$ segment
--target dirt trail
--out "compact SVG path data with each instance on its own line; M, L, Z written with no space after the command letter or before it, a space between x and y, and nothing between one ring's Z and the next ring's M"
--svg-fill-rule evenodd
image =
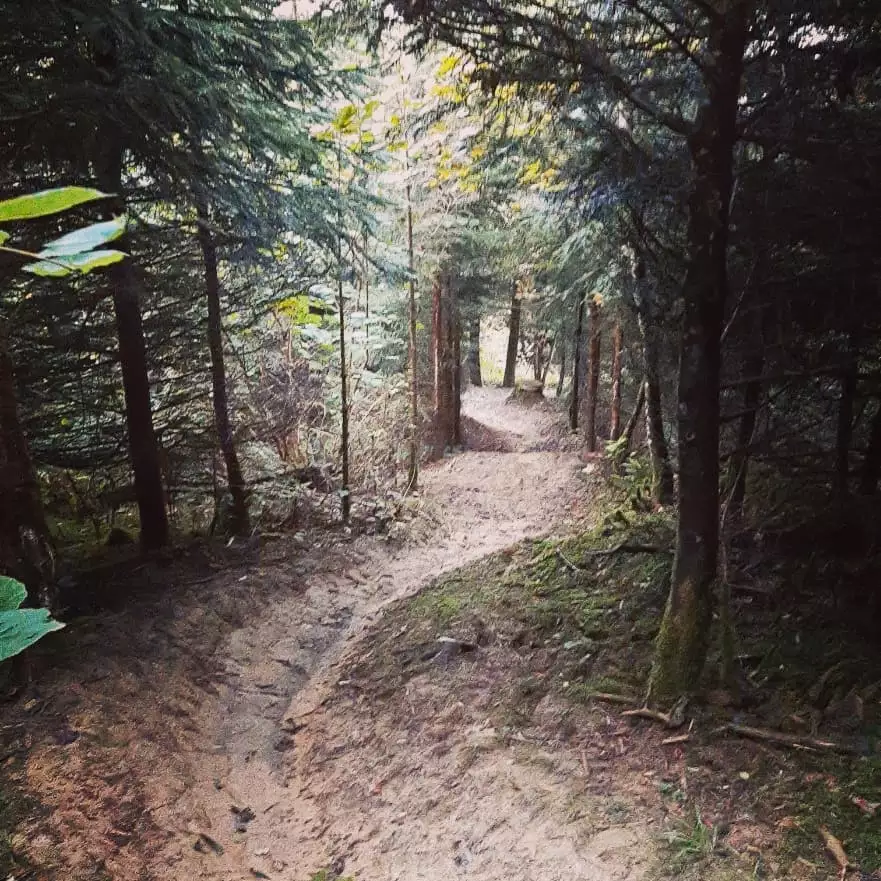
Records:
M588 499L577 456L563 452L527 452L552 446L560 423L550 408L509 405L502 390L484 389L467 396L465 415L508 437L509 453L465 452L425 469L421 492L440 520L431 542L394 549L373 538L360 539L337 552L305 578L305 591L273 590L269 602L215 649L223 667L206 692L164 682L181 709L165 716L175 738L169 750L156 749L158 723L138 722L136 711L120 719L116 732L136 728L124 751L126 769L137 775L153 774L140 782L153 832L150 846L127 835L101 862L111 878L263 878L304 881L325 867L368 881L443 879L464 875L482 881L531 881L535 879L638 879L645 831L625 824L603 829L573 820L572 760L535 761L535 749L501 749L482 720L479 682L470 696L446 693L428 681L413 698L432 710L428 727L420 713L406 713L408 695L398 695L385 706L326 700L348 687L340 661L363 637L387 603L412 594L440 574L501 549L525 537L543 534L582 513ZM279 579L281 572L266 566L237 577ZM79 857L63 860L85 867L92 853L84 843ZM60 787L55 801L77 797ZM74 872L76 878L104 877Z

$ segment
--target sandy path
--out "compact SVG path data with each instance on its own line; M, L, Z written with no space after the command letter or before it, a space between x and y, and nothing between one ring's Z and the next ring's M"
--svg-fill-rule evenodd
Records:
M604 828L574 821L572 777L580 770L564 757L537 764L530 749L518 754L499 750L481 722L481 684L469 695L449 694L432 682L414 683L415 692L370 707L324 700L339 691L346 652L370 645L364 640L385 605L416 592L440 574L532 536L542 535L582 514L590 499L574 453L529 451L554 448L561 422L550 408L510 405L501 390L483 389L467 396L464 414L508 438L509 453L465 452L424 469L421 492L439 522L431 541L395 549L372 537L332 550L226 573L204 600L222 606L226 589L233 607L247 603L247 585L264 578L274 586L256 615L245 609L238 626L213 651L221 670L198 684L172 667L146 688L125 668L131 699L87 684L72 721L93 734L90 748L48 746L32 754L30 777L54 812L57 844L45 849L77 879L277 879L307 881L325 867L366 881L442 881L462 874L479 881L638 879L644 830L626 825ZM204 608L180 610L180 640L203 627ZM431 708L432 723L425 731L412 703ZM149 663L138 659L125 664L144 673ZM120 805L130 805L130 819L119 818ZM105 875L93 873L97 853Z
M439 524L432 542L393 552L374 540L359 540L347 555L350 568L313 574L304 595L276 599L259 620L236 632L221 654L226 656L226 680L218 702L209 703L196 723L198 730L213 733L211 748L193 757L192 784L161 820L166 826L188 832L168 852L170 871L164 877L181 877L182 861L209 878L246 878L257 864L269 875L282 870L284 878L305 879L334 860L326 817L317 810L308 790L289 771L297 739L285 731L284 720L307 716L336 681L334 665L350 642L359 638L387 603L415 592L441 574L568 520L584 502L584 486L577 476L579 461L573 454L552 452L479 453L465 452L424 470L421 492L439 514ZM515 448L528 448L546 439L556 424L554 416L538 407L528 410L506 403L506 392L488 388L466 398L465 415L511 435ZM201 856L192 850L192 836L207 828L212 836L224 841L224 854ZM230 805L249 807L256 815L245 836L229 837L235 819Z

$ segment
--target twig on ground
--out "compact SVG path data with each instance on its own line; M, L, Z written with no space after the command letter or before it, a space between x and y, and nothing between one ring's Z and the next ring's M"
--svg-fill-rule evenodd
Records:
M720 728L719 733L731 733L745 738L770 742L797 749L809 749L813 750L858 755L862 752L856 745L806 736L793 735L778 731L729 723Z
M844 878L851 865L850 861L841 843L825 826L821 826L818 830L828 851L832 855L839 867L840 871L840 877Z
M637 554L641 553L654 554L672 555L673 551L671 548L662 546L634 543L629 543L625 541L608 549L603 549L588 551L585 552L585 556L596 557L609 556L621 553L630 553Z
M556 552L558 556L565 565L571 570L575 572L585 572L586 570L581 567L577 565L567 558L559 548L557 548Z
M630 718L642 718L661 723L667 727L671 727L671 715L647 707L639 707L639 708L623 712L622 716Z
M672 555L672 549L660 546L622 542L609 549L590 550L585 552L585 557L600 557L611 556L621 553L629 553L638 554L642 553ZM568 568L575 572L583 572L588 571L583 567L578 565L566 557L561 550L557 547L556 554Z
M666 738L662 741L662 745L674 745L679 744L686 743L690 741L690 734L684 734Z
M624 695L611 693L595 692L589 695L590 698L602 701L627 705L631 706L637 703L639 699L635 697Z

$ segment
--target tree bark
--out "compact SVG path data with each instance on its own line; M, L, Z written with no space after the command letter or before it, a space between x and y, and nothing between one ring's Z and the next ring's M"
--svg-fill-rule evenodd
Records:
M757 312L756 321L757 340L755 345L745 360L743 366L743 375L751 378L744 387L742 406L743 412L739 424L735 450L729 462L729 471L730 499L728 503L728 514L731 522L737 523L742 517L748 475L750 446L752 441L761 400L761 378L765 360L763 340L764 322L761 314Z
M140 521L140 539L143 550L153 550L165 546L170 539L158 443L153 422L146 344L141 309L142 283L136 268L130 258L108 267L107 275L112 291L123 383L129 448ZM98 175L99 186L107 193L122 193L123 149L117 144L113 144L111 135L106 157ZM114 200L113 213L122 213L125 209L124 198L119 196ZM117 247L124 251L128 249L127 236L117 241Z
M653 476L652 495L657 504L664 506L672 504L674 493L674 480L664 428L663 408L660 375L657 332L650 319L643 311L638 311L638 320L643 346L645 377L646 429Z
M460 422L460 367L458 323L452 289L446 273L440 273L436 279L433 290L432 331L432 341L434 384L434 417L436 442L439 453L459 444L461 439Z
M453 444L461 447L462 439L461 422L462 400L462 369L461 346L462 332L457 300L451 290L449 329L450 337L450 352L452 363L453 389Z
M738 101L751 6L750 0L736 0L714 6L708 21L705 82L707 94L688 140L693 176L687 233L688 266L682 292L684 308L680 352L678 414L680 497L676 545L670 592L657 641L650 690L653 700L667 701L697 688L707 654L718 559L719 517L719 394L722 329L727 288L727 256L730 206L733 183L733 151L737 136Z
M417 314L412 200L410 183L406 187L409 281L408 302L408 361L410 404L410 427L407 489L414 492L418 487L420 434L419 417L419 394L417 350ZM409 154L407 154L407 167L409 170Z
M625 440L625 444L620 457L622 462L627 458L632 447L633 438L641 416L645 404L646 396L646 383L644 379L640 384L633 412L623 432L623 436Z
M877 491L879 480L881 476L881 398L877 403L877 409L872 419L870 427L870 438L860 477L860 494L865 495L874 495Z
M541 376L536 378L541 382L543 388L545 386L552 362L557 339L558 338L554 337L549 342L547 351L544 358L541 370Z
M556 396L559 401L562 397L566 376L567 358L567 348L565 344L565 340L561 340L560 349L560 368L556 390Z
M197 210L198 216L198 237L202 253L205 276L208 323L208 337L211 360L213 410L219 445L224 459L227 475L227 483L232 503L230 509L229 529L232 534L242 536L250 533L250 527L246 486L237 454L229 412L226 375L224 359L218 262L216 245L209 226L210 220L207 208L199 203Z
M28 442L20 419L13 365L6 338L6 328L0 323L0 501L0 573L16 578L25 584L30 594L47 604L51 598L47 596L52 574L53 562L48 527L45 518L36 474L31 457Z
M585 302L585 297L581 296L578 301L576 315L576 326L573 347L573 364L572 383L569 408L569 426L572 431L577 431L579 424L580 406L581 364Z
M836 440L835 475L834 482L836 491L842 495L847 495L849 490L849 457L853 430L854 402L857 387L858 373L858 366L855 358L841 371L840 382L840 388Z
M623 334L620 322L616 322L613 334L613 353L611 375L611 402L610 425L610 440L615 441L619 439L621 431L621 405L622 401L621 392L622 365L623 355Z
M586 448L588 452L596 452L596 419L600 369L601 349L600 307L596 296L588 296L588 313L590 329L587 370L587 383L585 395L585 421L584 425Z
M469 335L468 364L468 371L469 381L472 386L478 387L482 387L482 380L480 360L480 330L481 320L479 315L474 317L470 321Z
M348 372L346 334L345 302L341 263L340 262L338 282L338 306L340 362L341 408L341 429L340 444L342 479L341 496L341 514L343 523L349 523L351 509L350 476L349 402L348 397Z
M502 386L504 388L513 388L515 384L517 359L518 353L522 307L516 283L514 282L509 321L509 334L506 357L504 376Z

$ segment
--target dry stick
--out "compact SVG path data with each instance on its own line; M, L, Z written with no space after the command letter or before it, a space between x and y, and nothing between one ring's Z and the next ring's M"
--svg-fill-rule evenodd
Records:
M585 552L585 556L594 557L600 557L611 556L620 553L640 553L672 555L673 551L668 548L653 545L633 544L623 542L610 549L603 549ZM586 568L579 566L566 557L558 547L556 554L569 569L575 572L587 572Z
M798 749L809 749L858 755L862 754L862 750L856 745L820 739L808 736L792 735L779 731L729 723L717 730L722 733L731 733L745 738L770 742Z
M626 711L621 714L623 717L634 718L642 718L658 722L668 727L671 725L671 715L647 707L641 707L633 710Z
M632 553L636 554L640 553L673 555L673 550L667 547L653 545L634 543L629 543L624 541L609 549L605 549L586 551L584 556L596 557L609 556L621 553Z
M585 572L586 570L580 567L568 559L558 547L556 552L559 557L564 564L571 570L575 572Z
M840 869L840 877L844 879L848 870L852 865L841 843L825 826L821 826L818 830L828 851L834 858Z
M662 745L676 745L686 743L690 741L690 734L684 734L666 738L662 741Z
M589 695L590 698L597 700L613 703L632 705L638 702L638 698L625 695L601 692L594 692Z

